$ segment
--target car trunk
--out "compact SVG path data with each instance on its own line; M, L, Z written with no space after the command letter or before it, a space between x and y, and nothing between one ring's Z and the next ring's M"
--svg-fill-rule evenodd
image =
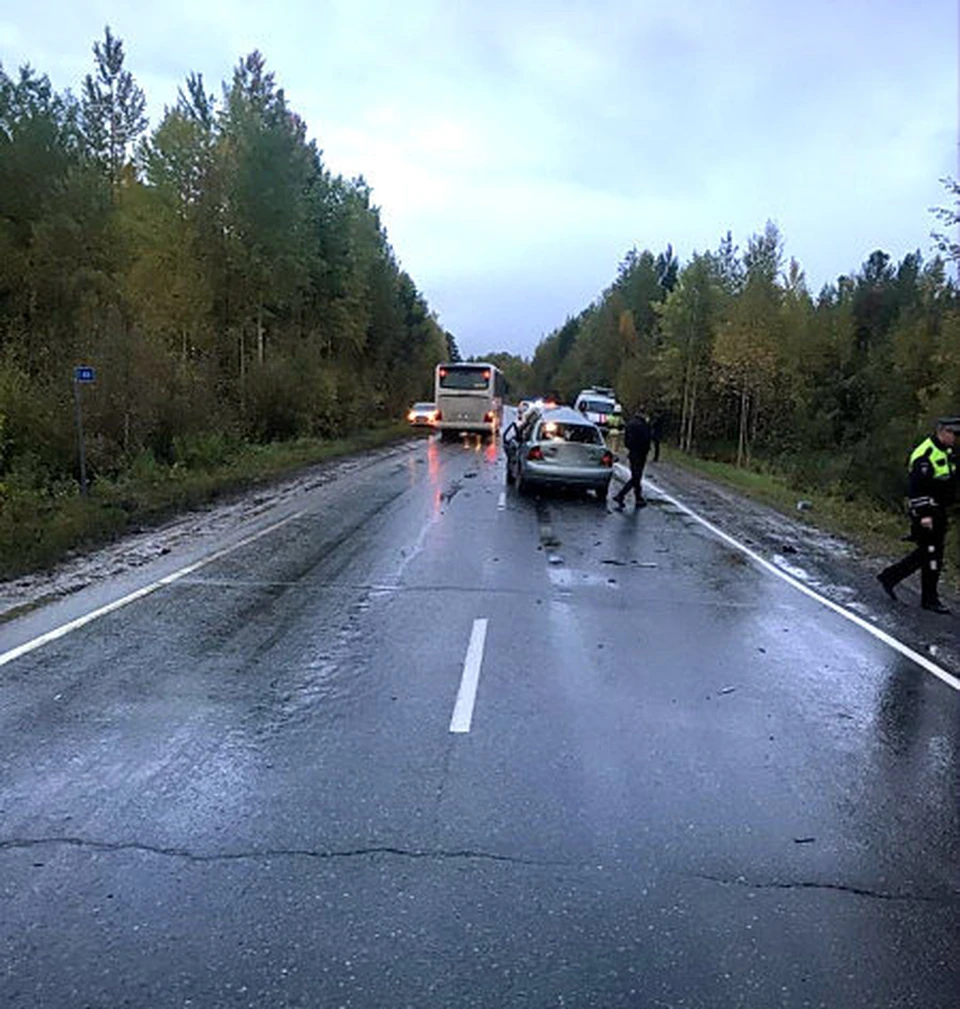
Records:
M603 445L548 440L540 443L544 461L566 467L584 467L599 466L605 449Z

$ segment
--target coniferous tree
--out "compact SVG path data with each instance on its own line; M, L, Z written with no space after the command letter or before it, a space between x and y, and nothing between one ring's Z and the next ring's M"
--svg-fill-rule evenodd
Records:
M119 183L122 169L134 144L147 127L145 94L135 81L131 73L124 68L125 57L122 40L114 37L108 25L104 32L103 42L95 42L93 48L97 72L84 78L81 103L81 119L84 137L89 154L101 164L112 186L116 187Z

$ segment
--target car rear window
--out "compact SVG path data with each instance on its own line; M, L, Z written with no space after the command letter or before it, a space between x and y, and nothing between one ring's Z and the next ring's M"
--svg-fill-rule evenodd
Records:
M539 439L543 441L563 441L572 443L591 444L603 444L602 437L597 428L592 425L576 424L561 422L546 421L540 426Z
M432 403L421 402L421 403L415 403L413 409L417 411L429 411L434 409L434 404Z

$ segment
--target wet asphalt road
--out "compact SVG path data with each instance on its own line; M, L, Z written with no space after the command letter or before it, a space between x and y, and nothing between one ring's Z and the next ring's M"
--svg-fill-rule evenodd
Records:
M956 1009L960 1000L960 694L750 562L665 501L619 515L579 498L522 499L505 490L497 448L424 441L263 516L248 532L283 523L146 596L0 667L0 1005L7 1007L643 1007L914 1007ZM0 651L197 558L175 553L153 568L0 627ZM470 732L449 731L469 641L478 619L487 629Z

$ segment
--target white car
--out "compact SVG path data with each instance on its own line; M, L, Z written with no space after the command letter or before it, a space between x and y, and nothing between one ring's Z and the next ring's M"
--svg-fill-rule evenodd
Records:
M419 428L428 428L432 429L436 421L437 412L435 404L431 402L418 402L413 404L408 412L407 417L408 421L412 427Z
M606 390L589 389L581 391L575 402L574 408L592 422L605 431L609 428L609 418L616 412L619 405L613 395L608 395Z

